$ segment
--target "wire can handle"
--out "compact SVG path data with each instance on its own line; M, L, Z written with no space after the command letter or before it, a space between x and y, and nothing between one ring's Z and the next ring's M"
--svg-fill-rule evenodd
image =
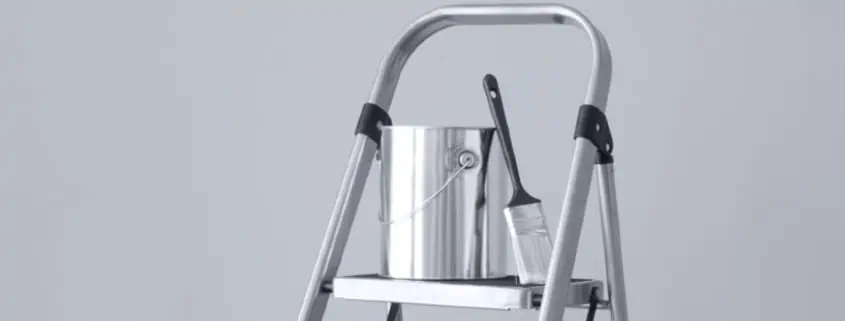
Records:
M478 162L478 157L474 152L467 150L459 152L457 161L460 167L447 177L446 181L430 196L425 199L421 204L412 210L409 215L404 216L394 219L386 220L383 212L380 211L378 217L380 222L387 225L393 224L397 222L406 220L415 217L419 211L423 210L426 207L438 196L465 170L473 168Z

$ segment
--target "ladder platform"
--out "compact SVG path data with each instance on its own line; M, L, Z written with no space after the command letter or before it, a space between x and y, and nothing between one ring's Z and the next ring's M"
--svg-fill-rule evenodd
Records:
M393 279L372 274L338 277L322 286L325 291L333 293L334 297L344 299L455 307L508 310L517 309L535 309L539 308L544 286L540 285L519 285L515 276L485 280L457 280L441 281ZM566 307L584 307L589 304L590 295L593 288L597 287L600 294L604 288L602 281L589 279L572 279Z

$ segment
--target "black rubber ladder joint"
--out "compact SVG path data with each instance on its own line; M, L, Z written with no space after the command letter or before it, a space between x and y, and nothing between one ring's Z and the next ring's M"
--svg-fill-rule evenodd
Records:
M612 154L614 146L610 129L606 115L599 108L586 104L581 106L580 105L578 117L575 128L574 138L584 138L590 141L597 149L597 154L596 164L611 164L614 162Z
M392 125L392 120L386 110L375 104L369 103L365 103L362 108L355 131L355 134L363 134L378 145L380 144L381 136L381 126L388 126Z

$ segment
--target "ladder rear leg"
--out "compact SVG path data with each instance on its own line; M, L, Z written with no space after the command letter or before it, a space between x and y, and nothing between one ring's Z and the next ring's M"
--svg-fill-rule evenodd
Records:
M603 233L609 304L612 321L628 321L628 315L624 279L620 233L618 216L613 162L610 163L597 165L600 203L600 208Z
M388 312L386 320L389 321L402 321L403 317L402 316L402 311L401 304L397 303L391 303L388 303Z

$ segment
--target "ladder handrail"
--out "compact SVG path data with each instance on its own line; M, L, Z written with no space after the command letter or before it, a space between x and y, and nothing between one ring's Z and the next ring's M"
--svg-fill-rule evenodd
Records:
M600 31L590 22L588 18L573 8L560 4L527 3L529 4L480 4L447 6L435 9L419 18L409 26L393 46L389 54L383 59L368 102L378 105L383 109L389 110L403 67L417 47L434 34L449 27L461 25L502 25L553 24L574 25L586 33L590 39L593 58L590 79L584 103L595 106L604 111L606 105L611 77L612 64L610 51L608 45Z

